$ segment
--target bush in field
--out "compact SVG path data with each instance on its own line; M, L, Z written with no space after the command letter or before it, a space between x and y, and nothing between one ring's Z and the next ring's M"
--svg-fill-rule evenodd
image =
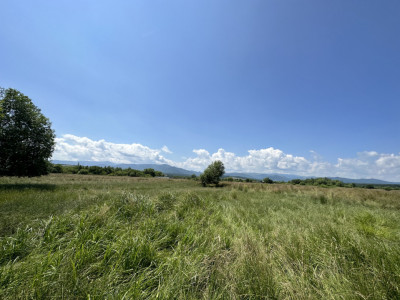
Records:
M0 176L38 176L48 174L50 170L50 164L48 160L51 156L54 149L55 142L54 141L55 135L50 122L32 102L31 99L15 89L0 89Z
M152 177L155 177L155 170L152 168L146 168L148 169L144 169L143 172L144 174L149 175Z
M96 166L91 166L88 168L88 172L91 174L96 175L104 175L106 174L103 169L102 167Z
M50 172L53 173L62 173L64 172L63 167L62 165L58 164L52 164L51 167Z
M263 182L268 184L272 184L273 182L273 180L268 177L267 177L263 179Z
M218 185L219 182L221 178L225 172L225 168L222 162L220 161L214 161L214 162L210 164L200 176L200 180L203 186L205 186L208 184L214 184Z
M128 169L128 176L133 177L143 177L144 175L144 173L142 171L133 169Z
M302 181L299 179L294 179L289 182L292 184L300 184Z
M162 176L163 176L163 173L159 171L157 171L152 168L146 168L148 169L144 169L143 172L146 175L150 175L151 177Z
M80 170L79 170L78 174L84 175L88 175L89 174L89 170L85 168L84 168Z

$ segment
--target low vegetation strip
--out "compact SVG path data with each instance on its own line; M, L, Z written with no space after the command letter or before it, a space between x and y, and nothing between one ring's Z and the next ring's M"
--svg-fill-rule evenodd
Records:
M154 170L153 168L147 168L142 171L130 168L124 168L107 166L103 167L99 166L83 166L79 164L75 165L69 165L53 164L49 163L49 173L53 173L60 174L62 173L67 174L94 175L102 175L119 176L142 177L161 177L165 175L162 172Z
M327 299L400 299L400 191L334 188L253 183L224 183L223 187L202 188L198 182L186 180L60 174L28 179L0 178L0 217L8 221L0 223L0 299L48 299L52 298L79 299L153 299Z

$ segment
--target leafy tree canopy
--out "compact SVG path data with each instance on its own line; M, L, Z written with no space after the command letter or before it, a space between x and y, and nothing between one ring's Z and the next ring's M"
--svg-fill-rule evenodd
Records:
M225 168L223 163L220 161L215 161L209 165L205 170L203 174L201 174L200 179L203 186L205 186L208 184L218 184L221 178L225 172Z
M263 182L269 184L275 183L273 181L273 180L268 177L267 177L263 179Z
M51 156L54 149L55 142L54 141L55 135L50 122L32 102L29 98L20 92L14 89L5 89L1 88L0 95L0 176L40 176L48 173L49 164L48 160Z

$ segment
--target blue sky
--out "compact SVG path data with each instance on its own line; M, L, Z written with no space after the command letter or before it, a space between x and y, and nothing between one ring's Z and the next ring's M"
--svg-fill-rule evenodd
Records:
M214 159L222 159L229 170L263 172L293 173L302 175L362 177L400 181L400 1L392 1L322 1L318 0L202 1L21 1L2 0L1 5L0 32L0 86L15 88L28 95L52 122L58 139L54 158L73 160L108 160L116 162L144 162L167 163L195 170L201 170Z

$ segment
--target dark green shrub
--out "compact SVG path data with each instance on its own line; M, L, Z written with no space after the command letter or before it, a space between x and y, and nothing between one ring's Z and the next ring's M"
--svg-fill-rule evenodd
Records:
M274 181L268 177L267 177L263 179L263 182L269 184L275 183L274 182Z
M225 173L225 169L223 163L220 161L215 161L209 165L205 170L203 174L201 174L200 179L203 186L205 186L208 184L214 184L218 185L219 182L224 173Z

